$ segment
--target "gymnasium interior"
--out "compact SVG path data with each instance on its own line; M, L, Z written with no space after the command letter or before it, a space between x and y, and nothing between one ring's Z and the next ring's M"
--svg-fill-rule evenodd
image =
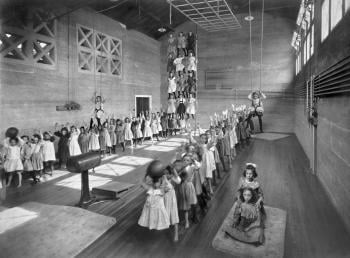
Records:
M0 232L0 257L153 257L197 257L350 258L350 87L350 0L7 0L0 0ZM254 208L261 221L259 235L264 234L264 240L251 241L250 231L232 225L238 205L246 205L243 189L240 196L238 187L246 176L247 170L253 170L263 194L263 202ZM160 191L162 196L173 190L178 220L173 223L166 217L166 229L142 225L142 216L149 211L147 223L163 223L159 216L165 212L163 199L158 199L161 208L152 214L151 191ZM178 171L176 165L190 155L194 176L204 173L199 192L185 165ZM182 202L189 202L187 190L194 187L196 191L188 209L182 208ZM45 146L52 146L54 159L45 159ZM158 182L169 182L171 190L157 186ZM83 130L86 141L84 152L80 139ZM205 162L213 157L214 166L211 170ZM197 155L188 154L191 146L198 149ZM91 147L93 136L99 147ZM167 181L166 168L173 181ZM145 183L148 176L153 183ZM66 130L68 137L61 133Z

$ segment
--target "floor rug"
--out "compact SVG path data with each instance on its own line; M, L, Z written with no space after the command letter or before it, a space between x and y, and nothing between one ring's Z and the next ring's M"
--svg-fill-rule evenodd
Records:
M104 216L79 208L67 206L49 205L33 202L28 202L20 206L9 209L0 212L0 247L1 257L31 257L35 258L74 257L82 251L116 223L115 218Z
M282 258L284 254L285 231L286 225L286 211L276 208L265 206L267 216L265 232L265 243L260 246L256 246L237 241L228 236L224 231L225 227L232 225L233 221L233 211L233 207L224 221L212 242L213 247L218 250L232 255L236 257L241 257L278 258Z

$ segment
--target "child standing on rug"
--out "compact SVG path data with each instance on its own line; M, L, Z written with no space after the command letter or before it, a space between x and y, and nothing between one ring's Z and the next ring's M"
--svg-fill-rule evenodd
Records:
M174 242L178 242L178 226L179 220L178 211L177 200L175 191L174 186L174 184L180 184L181 180L176 171L171 166L167 166L165 170L165 174L163 177L163 181L162 185L165 190L164 201L165 207L167 212L169 216L170 225L174 225Z
M144 179L142 186L147 190L147 198L145 203L140 217L138 223L140 226L149 228L150 230L154 229L159 230L167 229L170 225L169 216L166 210L164 202L164 191L160 188L161 184L161 178L156 178L152 179L147 176ZM150 184L147 183L147 179L150 180Z
M43 137L42 145L43 147L42 152L43 150L43 155L44 173L46 173L48 168L49 172L48 174L52 176L54 168L54 163L56 160L55 152L54 143L53 143L55 139L53 135L49 132L44 132Z
M21 149L24 143L23 140L18 137L14 138L9 138L7 142L6 140L4 159L5 158L4 166L5 172L9 175L8 182L5 187L10 187L13 178L13 174L16 173L17 174L19 179L18 188L22 186L22 177L23 165L21 159Z

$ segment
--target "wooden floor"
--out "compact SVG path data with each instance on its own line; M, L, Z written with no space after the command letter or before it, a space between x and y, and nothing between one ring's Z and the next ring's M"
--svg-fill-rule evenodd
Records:
M116 217L117 224L81 253L78 257L233 257L212 249L211 243L217 231L233 204L233 195L243 168L246 162L254 162L258 164L259 180L262 184L267 205L287 210L287 223L285 253L285 257L313 257L317 258L350 257L350 237L338 215L333 208L325 192L316 177L308 173L306 156L294 135L289 135L283 139L272 141L256 139L239 154L227 176L219 183L214 197L211 201L209 210L199 224L193 225L186 231L180 226L180 241L176 244L172 242L172 232L168 230L159 232L151 231L141 228L137 224L145 198L143 191L138 186L124 194L121 199L91 206L90 210L103 214ZM57 186L52 181L32 188L28 187L21 190L11 190L8 201L4 204L9 207L17 205L26 201L37 201L46 203L72 205L78 200L79 191ZM122 181L136 183L144 174L144 168L140 167L134 171L116 179ZM166 160L173 154L169 153L151 152L144 150L140 150L134 155L151 156Z

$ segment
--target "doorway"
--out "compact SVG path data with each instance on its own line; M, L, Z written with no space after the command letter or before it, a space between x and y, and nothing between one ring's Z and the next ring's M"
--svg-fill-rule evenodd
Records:
M152 96L150 95L135 95L135 114L136 118L139 114L140 116L141 111L146 112L146 111L150 111L151 107L152 100Z

